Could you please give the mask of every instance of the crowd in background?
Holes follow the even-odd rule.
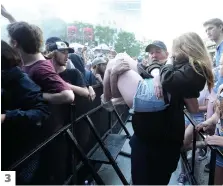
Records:
[[[43,44],[43,34],[40,28],[26,22],[17,22],[9,12],[2,6],[1,11],[2,16],[8,19],[10,23],[7,28],[10,39],[10,43],[1,40],[1,55],[2,85],[1,89],[2,105],[1,121],[2,125],[2,170],[6,169],[20,157],[21,157],[28,148],[33,140],[27,140],[34,138],[36,131],[38,131],[42,124],[50,115],[48,105],[53,104],[60,105],[73,103],[77,95],[85,97],[91,101],[95,99],[96,95],[93,86],[97,84],[103,84],[107,64],[116,58],[117,53],[111,50],[109,53],[99,53],[93,58],[88,58],[86,55],[87,46],[81,49],[76,51],[65,41],[55,36],[48,38],[45,43],[46,47],[44,53],[40,50]],[[209,156],[206,144],[215,145],[219,146],[223,148],[223,22],[219,19],[213,19],[204,23],[204,27],[209,38],[215,42],[217,46],[215,58],[216,62],[213,71],[215,82],[213,89],[209,90],[207,84],[198,97],[199,111],[191,116],[198,122],[197,130],[202,130],[210,134],[205,141],[198,141],[197,144],[200,162]],[[148,66],[155,61],[165,64],[169,58],[166,46],[162,41],[154,41],[146,51],[149,54],[144,57],[139,56],[135,59],[146,71]],[[21,172],[17,179],[23,184],[32,183],[32,174],[27,177],[26,171],[31,167],[34,174],[40,160],[41,155],[37,155]],[[182,151],[187,152],[192,146],[193,132],[193,128],[189,121],[185,118],[185,131],[184,142]],[[217,155],[215,175],[215,184],[223,184],[223,159]],[[185,184],[186,180],[186,174],[183,168],[178,180],[180,184]],[[138,170],[139,165],[133,164],[132,169]],[[205,169],[207,172],[210,164],[206,164]],[[11,131],[9,136],[7,131]],[[142,174],[139,172],[134,174]]]

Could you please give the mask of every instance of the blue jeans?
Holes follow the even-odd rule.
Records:
[[[222,157],[217,154],[216,157],[216,165],[220,167],[223,167],[223,157]],[[220,149],[223,154],[223,147],[219,147],[219,151]]]
[[[164,110],[168,105],[166,104],[165,103],[163,99],[157,99],[156,95],[155,95],[153,79],[145,79],[141,81],[140,80],[137,90],[135,97],[134,95],[133,104],[133,110],[136,112],[155,112]]]
[[[202,113],[198,113],[200,114],[191,114],[191,115],[194,120],[195,121],[197,122],[194,124],[199,124],[203,122],[204,122],[204,114]],[[187,117],[185,115],[185,125],[189,126],[187,125],[191,124]]]

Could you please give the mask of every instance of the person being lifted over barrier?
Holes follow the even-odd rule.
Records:
[[[197,100],[199,93],[207,83],[209,92],[214,85],[214,79],[211,68],[211,61],[201,38],[195,33],[186,33],[176,38],[173,42],[172,52],[173,58],[165,64],[165,58],[163,58],[163,63],[153,61],[147,68],[147,74],[141,72],[137,67],[136,62],[126,55],[118,56],[113,60],[109,62],[105,73],[104,86],[104,96],[102,96],[102,102],[107,103],[113,98],[122,97],[127,105],[134,110],[132,122],[134,133],[130,141],[131,151],[131,167],[133,184],[153,185],[157,184],[162,185],[167,185],[171,175],[176,168],[179,160],[181,148],[183,144],[184,134],[184,105],[188,108],[189,112],[193,113],[198,111],[198,104]],[[139,74],[142,74],[142,78]]]
[[[179,49],[178,49],[176,45],[181,45],[181,43],[177,43],[182,37],[193,38],[200,37],[194,33],[187,33],[176,39],[173,44],[173,58],[166,63],[167,57],[159,61],[152,58],[153,62],[147,68],[145,72],[138,63],[125,53],[118,54],[116,58],[110,61],[107,66],[103,83],[104,89],[104,95],[102,95],[102,102],[104,103],[108,102],[113,98],[123,98],[126,104],[131,108],[135,109],[135,111],[144,112],[151,112],[163,110],[169,104],[166,104],[167,92],[173,95],[177,93],[182,95],[187,94],[188,90],[186,86],[193,87],[198,96],[204,85],[205,79],[207,80],[209,91],[212,84],[211,81],[212,73],[208,70],[212,67],[210,63],[201,63],[193,60],[193,57],[189,56],[189,54],[184,54],[188,59],[184,59],[184,56],[176,56]],[[189,106],[191,112],[197,112],[197,109],[193,110],[197,106],[197,101],[190,102],[186,99],[183,100],[187,103],[194,103],[190,108]],[[184,80],[180,84],[176,78],[178,76]],[[193,81],[191,77],[196,77],[197,81]],[[169,84],[170,78],[173,84]],[[210,61],[207,54],[206,58]],[[164,89],[165,94],[162,93]],[[172,67],[171,72],[169,69]]]

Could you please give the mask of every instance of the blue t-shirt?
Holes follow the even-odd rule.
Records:
[[[97,83],[96,79],[93,73],[90,71],[86,69],[85,70],[85,80],[87,85],[90,86],[98,84]]]
[[[216,60],[216,67],[218,67],[220,63],[220,59],[222,54],[223,54],[223,40],[220,45],[217,47],[215,56]]]
[[[215,93],[217,93],[219,86],[223,84],[223,78],[222,75],[221,77],[219,73],[216,83],[215,81],[215,85],[213,89]]]

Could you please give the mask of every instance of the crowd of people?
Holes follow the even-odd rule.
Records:
[[[219,146],[223,153],[223,21],[217,18],[206,21],[203,26],[209,38],[215,42],[217,46],[214,65],[200,36],[193,32],[182,34],[174,40],[170,57],[166,45],[161,41],[154,41],[144,49],[149,54],[144,58],[140,57],[135,60],[125,53],[115,54],[109,57],[102,54],[96,56],[89,65],[83,56],[69,46],[67,42],[55,36],[46,39],[44,52],[40,51],[43,44],[43,33],[39,27],[25,22],[19,22],[1,5],[1,13],[10,23],[7,28],[10,42],[1,41],[2,99],[1,121],[2,125],[2,171],[14,163],[24,152],[24,146],[29,146],[29,139],[34,138],[32,131],[38,130],[42,124],[50,115],[49,104],[60,105],[73,103],[78,95],[86,98],[90,101],[94,100],[96,96],[93,86],[97,84],[103,84],[103,95],[96,95],[101,97],[101,102],[108,111],[112,110],[113,105],[123,103],[127,104],[129,108],[133,109],[132,122],[134,133],[130,141],[131,151],[131,170],[133,185],[167,185],[172,174],[176,169],[179,161],[181,152],[187,153],[192,147],[193,133],[193,126],[184,115],[185,106],[197,124],[196,128],[209,134],[204,141],[197,141],[198,159],[201,161],[207,157],[208,152],[206,144]],[[215,174],[215,185],[223,185],[223,158],[217,155]],[[32,183],[32,174],[28,177],[21,173],[17,178],[21,184]],[[38,165],[39,155],[35,157],[21,172],[32,166],[33,175]],[[182,186],[186,181],[186,171],[182,168],[178,181]],[[204,168],[208,170],[209,164]]]

